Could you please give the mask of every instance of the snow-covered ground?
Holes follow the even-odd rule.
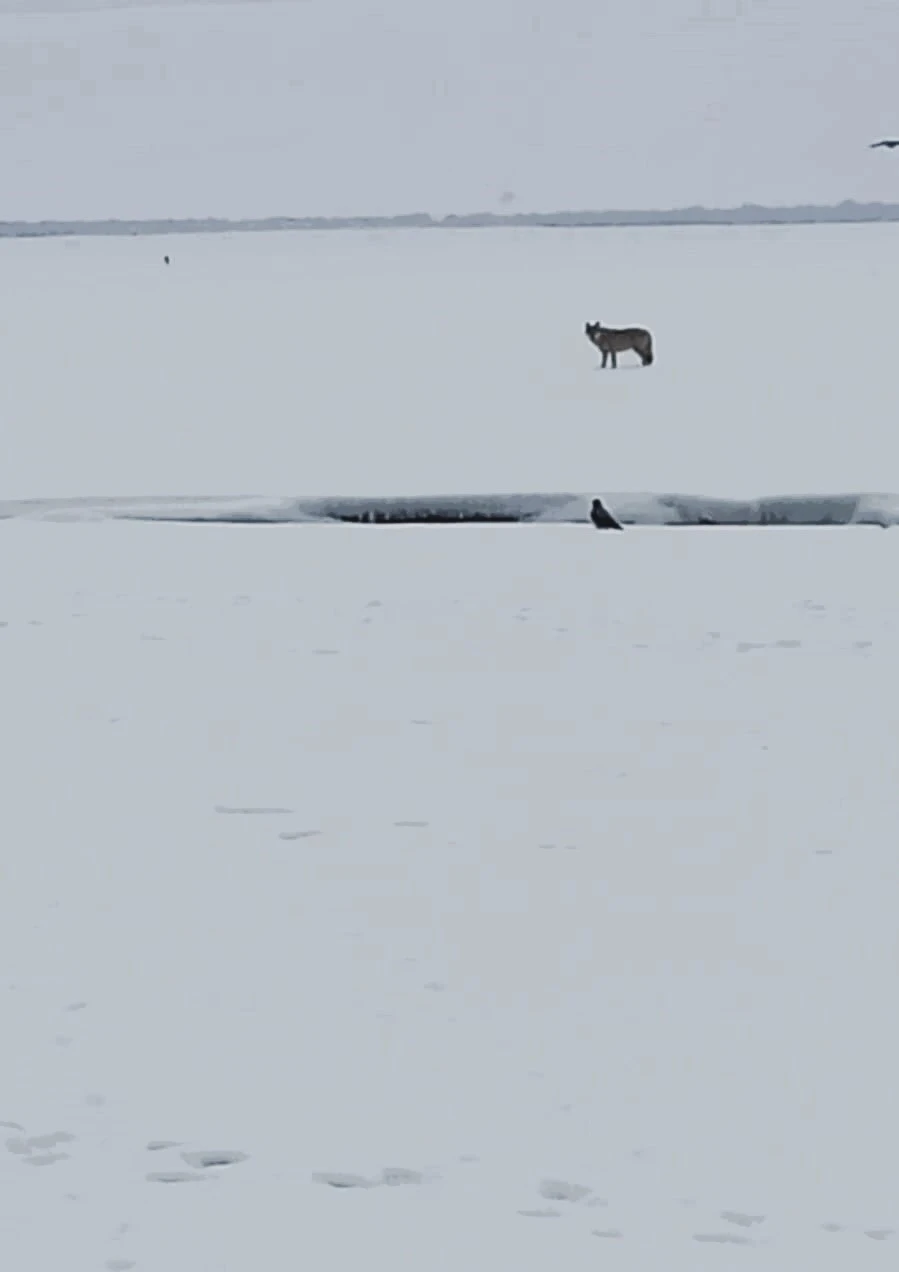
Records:
[[[74,495],[400,495],[526,491],[674,491],[721,496],[899,490],[899,395],[895,371],[894,306],[899,289],[899,225],[766,229],[386,231],[0,243],[0,332],[4,344],[2,499]],[[657,362],[645,371],[627,354],[617,372],[602,372],[582,329],[589,318],[611,325],[646,324],[655,334]]]
[[[10,519],[0,524],[0,660],[3,769],[0,961],[4,1040],[0,1049],[0,1255],[16,1271],[256,1272],[277,1267],[432,1269],[762,1269],[836,1271],[892,1267],[899,1228],[896,799],[899,735],[888,692],[899,674],[894,536],[873,529],[639,530],[604,536],[585,526],[414,528],[181,526],[111,522],[71,526]],[[650,380],[621,374],[613,393]]]
[[[153,495],[169,514],[185,494],[232,513],[312,496],[516,492],[695,492],[713,497],[899,491],[893,337],[899,226],[779,230],[325,234],[2,243],[3,431],[0,507],[0,843],[0,1263],[18,1272],[251,1272],[277,1267],[433,1269],[727,1269],[834,1272],[891,1266],[899,1233],[896,800],[899,736],[889,691],[898,671],[895,535],[867,527],[595,531],[587,524],[436,527],[169,525],[101,519],[113,504],[53,505],[53,499]],[[651,326],[659,355],[654,367],[601,372],[582,332],[586,318]]]

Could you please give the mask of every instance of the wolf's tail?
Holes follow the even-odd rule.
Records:
[[[654,355],[652,341],[651,337],[649,337],[646,343],[645,347],[641,353],[642,361],[644,366],[648,366],[652,364],[654,360]]]

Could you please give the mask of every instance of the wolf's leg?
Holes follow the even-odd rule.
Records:
[[[612,348],[611,355],[611,363],[612,369],[617,369],[617,352]]]
[[[607,365],[608,355],[608,351],[603,349],[602,354],[601,368],[605,369]]]

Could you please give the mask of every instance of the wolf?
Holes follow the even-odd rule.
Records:
[[[651,365],[654,360],[653,345],[651,333],[647,329],[634,327],[622,329],[604,328],[600,322],[586,322],[585,333],[588,339],[602,354],[602,367],[605,368],[610,357],[612,368],[617,368],[617,353],[629,350],[636,352],[641,359],[643,367]]]

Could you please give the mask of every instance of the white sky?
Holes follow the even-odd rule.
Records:
[[[643,207],[899,199],[899,151],[868,150],[869,141],[899,133],[899,4],[894,0],[408,0],[247,0],[215,5],[156,3],[138,7],[112,0],[0,0],[0,218],[383,213]]]

